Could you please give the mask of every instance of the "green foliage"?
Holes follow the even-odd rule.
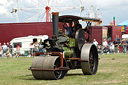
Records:
[[[99,67],[98,71],[96,75],[83,75],[81,69],[75,70],[70,70],[67,75],[67,76],[64,77],[64,79],[58,80],[36,80],[34,79],[30,70],[28,70],[31,65],[33,58],[19,57],[21,58],[0,58],[0,85],[128,85],[128,55],[126,54],[113,54],[111,55],[99,55],[100,57],[99,63]]]

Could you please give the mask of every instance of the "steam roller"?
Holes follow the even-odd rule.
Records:
[[[63,22],[63,20],[69,22],[73,21],[78,19],[78,17],[74,19],[74,18],[68,16],[64,16],[58,17],[58,13],[53,13],[53,34],[52,38],[51,38],[44,40],[43,44],[44,46],[45,52],[39,52],[34,55],[36,55],[34,59],[30,68],[30,69],[32,72],[32,74],[35,79],[52,80],[56,80],[64,78],[69,70],[78,69],[82,69],[83,74],[86,75],[92,75],[97,73],[98,67],[98,55],[97,48],[94,44],[87,42],[85,44],[86,39],[85,38],[85,31],[81,28],[79,26],[75,32],[75,33],[74,37],[69,36],[71,35],[66,35],[60,32],[59,34],[58,31],[58,23],[59,21]]]

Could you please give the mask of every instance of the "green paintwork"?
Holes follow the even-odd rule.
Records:
[[[75,39],[74,38],[70,38],[69,41],[69,47],[75,47]]]
[[[73,56],[73,47],[75,47],[75,40],[76,39],[72,38],[67,39],[70,41],[67,43],[67,47],[63,47],[64,51],[64,55],[67,59],[68,58]]]
[[[72,57],[73,53],[73,49],[67,47],[63,47],[64,51],[64,57],[67,58]]]

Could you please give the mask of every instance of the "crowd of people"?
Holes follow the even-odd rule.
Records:
[[[34,43],[30,43],[30,48],[29,46],[30,50],[28,56],[29,57],[33,56],[34,53],[41,52],[45,52],[45,49],[42,47],[44,47],[41,43],[35,42]]]
[[[93,41],[94,46],[95,44],[96,46],[97,47],[99,52],[104,54],[105,53],[111,53],[109,54],[114,53],[122,53],[127,54],[128,48],[128,39],[124,39],[120,40],[122,39],[118,40],[116,38],[114,42],[110,42],[108,43],[106,39],[104,39],[101,46],[100,46],[96,40],[95,38]],[[13,52],[12,48],[13,49],[12,45],[9,44],[11,43],[6,42],[8,43],[4,43],[2,46],[0,42],[0,56],[3,57],[11,57],[15,55],[16,57],[20,56],[20,46],[18,43],[16,47],[16,51],[14,54]],[[26,56],[33,56],[34,53],[39,52],[45,52],[44,48],[43,50],[43,45],[37,42],[33,43],[30,43],[30,47],[29,45],[30,50],[28,51],[28,55]]]
[[[2,46],[0,42],[0,57],[13,57],[15,55],[16,57],[20,56],[20,46],[21,45],[17,44],[16,51],[14,54],[13,49],[13,48],[11,44],[9,42],[5,43],[4,43]]]
[[[12,56],[12,45],[9,45],[11,44],[7,42],[7,45],[5,42],[2,46],[0,42],[0,56],[9,57],[7,56]]]
[[[115,41],[114,42],[110,42],[108,43],[106,39],[104,39],[101,46],[97,44],[99,43],[96,41],[96,39],[93,40],[93,44],[97,46],[95,47],[97,47],[99,52],[104,54],[105,53],[111,53],[109,54],[114,53],[122,53],[127,54],[128,48],[128,39],[124,39],[126,38],[123,39],[119,39],[121,40],[115,39]]]
[[[19,44],[16,45],[16,50],[15,52],[11,44],[7,42],[8,43],[4,43],[2,46],[0,42],[0,57],[18,57],[24,55],[22,54],[21,53],[21,45]],[[35,42],[34,43],[30,43],[29,49],[31,49],[26,52],[28,52],[26,56],[30,57],[34,55],[34,53],[38,52],[42,52],[46,51],[43,49],[43,45],[39,44],[41,43]]]

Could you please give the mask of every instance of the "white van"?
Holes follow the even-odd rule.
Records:
[[[12,48],[13,52],[13,54],[16,50],[17,44],[21,46],[20,51],[21,54],[24,54],[25,51],[29,51],[30,49],[30,43],[34,43],[33,42],[36,38],[37,42],[44,42],[45,39],[48,39],[48,35],[40,35],[38,36],[33,36],[21,37],[15,38],[10,41],[11,46],[12,44],[13,50]]]
[[[127,38],[128,40],[128,34],[124,34],[123,33],[122,38]]]

